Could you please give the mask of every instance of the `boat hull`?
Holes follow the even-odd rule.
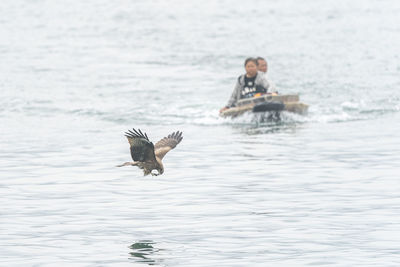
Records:
[[[239,100],[236,107],[230,108],[220,113],[220,116],[225,117],[236,117],[248,112],[255,112],[259,111],[264,112],[273,111],[278,112],[282,111],[286,111],[304,115],[308,110],[308,105],[303,103],[299,102],[299,95],[264,95],[262,96]],[[271,104],[269,105],[265,105],[266,109],[262,107],[263,104]],[[274,105],[277,108],[274,111]]]

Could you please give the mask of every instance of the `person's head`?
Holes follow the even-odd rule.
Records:
[[[265,59],[261,57],[257,57],[257,67],[259,71],[266,73],[268,69],[268,67],[267,63]]]
[[[257,73],[257,60],[255,58],[251,58],[251,57],[246,59],[244,64],[247,76],[250,77],[254,77]]]

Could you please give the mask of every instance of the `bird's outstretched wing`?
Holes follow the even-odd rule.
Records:
[[[129,130],[125,134],[130,144],[130,148],[131,154],[133,161],[147,162],[150,161],[156,161],[154,151],[154,146],[152,142],[150,142],[148,138],[146,133],[143,134],[140,129],[136,130],[133,127],[133,131]]]
[[[166,137],[163,138],[156,143],[154,149],[155,147],[155,154],[157,158],[162,159],[165,155],[167,153],[172,149],[176,147],[176,145],[180,143],[180,142],[183,138],[182,136],[182,132],[178,131],[174,132]]]

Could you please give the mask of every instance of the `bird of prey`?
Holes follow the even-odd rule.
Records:
[[[131,155],[133,162],[126,162],[120,165],[117,165],[117,167],[128,166],[136,166],[143,170],[145,176],[150,174],[154,176],[160,175],[164,173],[164,168],[162,162],[163,157],[171,150],[177,146],[183,138],[182,136],[182,132],[178,131],[172,133],[158,141],[155,145],[150,141],[146,133],[142,133],[141,129],[135,130],[133,127],[132,131],[125,132],[125,136],[126,136],[130,145],[130,149]],[[153,172],[154,169],[158,172]]]

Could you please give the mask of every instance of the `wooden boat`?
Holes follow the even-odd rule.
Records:
[[[306,114],[308,110],[308,105],[303,103],[299,102],[299,95],[275,95],[267,94],[260,96],[251,98],[241,99],[237,102],[236,106],[228,109],[220,113],[220,116],[225,117],[236,117],[243,114],[247,112],[275,112],[286,111],[295,113],[300,114]]]

